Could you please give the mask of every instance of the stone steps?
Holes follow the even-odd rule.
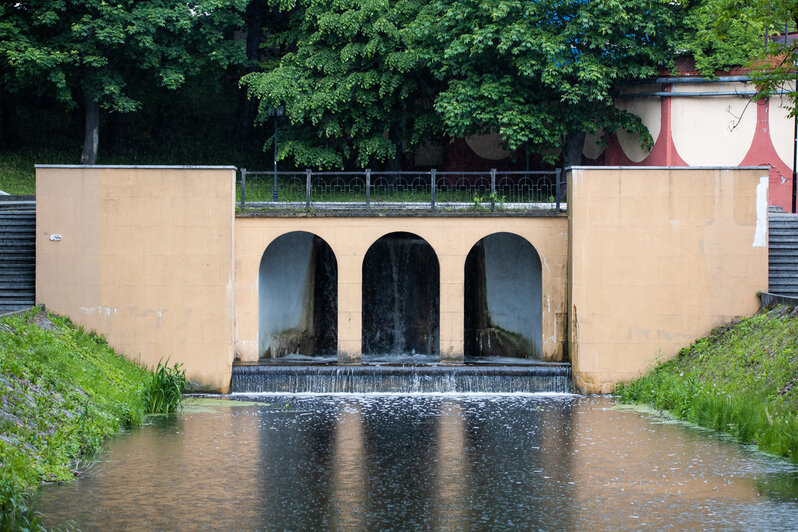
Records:
[[[29,307],[35,305],[35,282],[36,222],[35,204],[28,198],[6,197],[0,203],[0,314]]]
[[[787,213],[771,211],[769,219],[769,292],[775,294],[794,297],[798,297],[798,215]]]

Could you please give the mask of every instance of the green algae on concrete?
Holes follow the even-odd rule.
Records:
[[[660,410],[666,410],[677,418],[730,434],[741,442],[755,444],[762,450],[798,461],[798,334],[798,308],[778,306],[761,311],[754,316],[720,328],[681,351],[675,358],[655,368],[642,378],[620,385],[616,391],[622,401],[632,403],[643,403]]]

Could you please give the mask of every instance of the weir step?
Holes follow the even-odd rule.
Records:
[[[573,388],[570,364],[549,364],[514,366],[373,366],[369,365],[351,366],[322,365],[296,366],[235,364],[232,369],[231,393],[447,393],[538,393],[542,392],[573,393]]]

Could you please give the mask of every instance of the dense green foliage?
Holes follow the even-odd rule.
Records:
[[[730,5],[723,5],[717,0],[704,0],[697,3],[685,19],[685,35],[682,44],[694,57],[697,69],[705,76],[713,77],[716,72],[747,66],[752,59],[761,55],[766,49],[764,37],[772,26],[774,21],[756,17],[749,9],[735,9]]]
[[[0,88],[7,96],[28,90],[50,95],[71,108],[81,102],[85,111],[85,134],[83,163],[92,164],[96,161],[100,109],[111,112],[126,113],[138,110],[142,102],[135,93],[177,89],[189,78],[245,62],[242,43],[225,38],[225,29],[242,26],[238,13],[248,4],[244,0],[220,2],[210,1],[185,2],[157,0],[107,2],[100,0],[33,0],[24,2],[0,2]]]
[[[34,309],[25,313],[0,318],[0,529],[21,527],[31,516],[24,511],[28,494],[42,482],[64,481],[73,478],[75,461],[98,450],[105,438],[123,429],[139,425],[148,407],[148,398],[165,392],[152,388],[153,375],[115,353],[102,338],[75,327],[66,319]],[[174,383],[183,381],[172,379],[166,392],[175,404]],[[179,369],[160,368],[162,373],[183,376]]]
[[[269,111],[284,104],[287,116],[280,119],[278,144],[281,168],[413,169],[415,148],[426,143],[439,147],[453,138],[498,130],[510,151],[525,148],[537,162],[578,162],[585,133],[623,129],[638,133],[643,146],[653,141],[637,116],[614,107],[613,99],[627,82],[666,71],[680,54],[691,54],[704,75],[747,64],[751,58],[770,68],[755,74],[764,94],[780,91],[794,77],[795,43],[765,42],[764,34],[783,31],[785,18],[794,29],[797,9],[793,0],[590,0],[456,0],[199,0],[188,4],[173,0],[0,1],[0,111],[4,160],[75,163],[82,145],[81,161],[111,164],[229,164],[262,170],[271,164],[273,125]],[[10,175],[1,185],[18,189],[21,175]]]
[[[567,0],[512,1],[467,0],[454,3],[430,2],[410,29],[433,75],[446,85],[435,100],[435,109],[442,117],[447,134],[461,136],[491,129],[500,132],[510,150],[528,145],[554,159],[564,137],[570,133],[594,133],[600,128],[612,132],[620,127],[642,134],[643,144],[650,146],[653,141],[638,117],[613,107],[613,97],[619,83],[654,76],[672,60],[675,31],[681,16],[681,5],[665,0],[646,1],[632,0],[599,1]]]
[[[242,79],[253,96],[260,100],[259,120],[266,121],[271,108],[283,104],[292,127],[285,128],[287,137],[280,144],[279,158],[291,157],[299,167],[342,168],[349,162],[362,166],[401,157],[404,146],[412,146],[435,132],[435,118],[431,108],[434,85],[428,71],[418,57],[408,51],[406,29],[424,4],[422,0],[298,0],[275,3],[291,15],[289,23],[269,40],[279,55],[273,67],[266,72],[249,74]]]
[[[795,67],[798,63],[798,40],[786,42],[777,35],[787,30],[795,32],[798,27],[798,3],[793,0],[704,0],[697,4],[688,20],[691,30],[685,42],[686,48],[696,56],[698,68],[706,75],[711,75],[715,69],[726,69],[739,66],[752,67],[754,80],[760,93],[757,97],[761,98],[786,91],[794,109],[796,99],[795,84],[796,76]]]
[[[644,144],[651,145],[651,137],[636,116],[614,107],[612,95],[619,82],[652,76],[672,59],[675,29],[682,10],[678,2],[625,0],[585,2],[581,0],[541,0],[536,2],[477,0],[455,2],[404,0],[395,3],[384,0],[302,0],[278,3],[291,13],[291,23],[272,40],[282,51],[275,67],[264,73],[251,73],[242,80],[261,101],[261,121],[272,108],[284,102],[292,126],[279,158],[292,157],[297,164],[318,167],[343,167],[350,161],[361,166],[394,158],[408,148],[439,137],[442,132],[455,137],[494,130],[500,132],[511,151],[528,145],[553,162],[566,134],[623,128],[640,133]]]
[[[645,403],[659,409],[667,410],[677,417],[699,425],[728,433],[745,443],[755,443],[763,450],[798,460],[798,310],[781,306],[759,313],[752,317],[719,329],[679,353],[677,357],[659,366],[643,377],[620,386],[617,392],[623,401]]]

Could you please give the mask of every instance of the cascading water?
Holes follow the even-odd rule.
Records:
[[[234,365],[231,386],[232,393],[369,393],[382,392],[405,393],[527,393],[546,392],[569,393],[573,391],[570,364],[541,364],[524,366],[292,366]]]
[[[386,357],[415,353],[437,355],[439,350],[439,264],[436,256],[430,245],[419,237],[408,233],[393,233],[378,240],[367,253],[363,265],[363,354],[377,354]]]

